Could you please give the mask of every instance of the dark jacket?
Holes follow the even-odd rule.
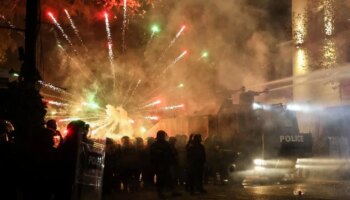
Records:
[[[172,152],[172,149],[170,145],[167,141],[165,141],[159,140],[161,141],[157,141],[152,144],[150,149],[151,157],[151,161],[153,165],[157,168],[169,168],[173,160],[174,160]]]

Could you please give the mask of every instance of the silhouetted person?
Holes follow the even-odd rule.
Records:
[[[164,188],[169,180],[170,176],[170,168],[172,160],[173,160],[172,155],[172,150],[170,145],[166,140],[167,135],[165,131],[161,130],[157,132],[157,134],[156,141],[152,144],[151,149],[151,159],[154,166],[156,177],[157,175],[157,181],[156,183],[158,195],[160,198],[164,198]]]
[[[59,151],[60,167],[59,176],[58,186],[56,194],[57,199],[64,200],[70,200],[72,197],[76,174],[77,168],[76,164],[77,164],[78,155],[78,151],[79,141],[87,134],[88,130],[87,124],[85,122],[78,120],[79,121],[74,121],[68,124],[67,129],[67,134],[64,143],[60,146]]]
[[[15,163],[15,156],[14,141],[11,140],[11,136],[14,131],[12,124],[8,121],[0,120],[0,178],[0,191],[1,199],[16,199],[16,181],[18,181],[16,176]]]
[[[63,143],[63,138],[59,130],[57,130],[57,122],[53,119],[46,121],[46,128],[47,128],[53,131],[54,133],[54,137],[53,139],[54,143],[54,147],[56,148]]]
[[[154,186],[154,177],[155,173],[153,164],[151,162],[151,152],[150,150],[152,145],[155,141],[156,140],[152,137],[148,137],[147,139],[147,143],[145,149],[145,153],[143,161],[144,162],[143,175],[144,187]]]
[[[185,187],[186,191],[190,192],[190,179],[189,168],[190,168],[188,160],[188,151],[192,145],[193,143],[193,139],[195,134],[190,134],[188,141],[185,147],[186,159],[186,183]]]
[[[178,152],[178,175],[179,183],[180,185],[184,185],[186,181],[186,151],[187,135],[180,135],[176,137],[178,138],[176,142],[176,148]]]
[[[239,97],[239,109],[240,133],[248,131],[246,130],[252,128],[251,124],[253,124],[254,116],[253,109],[253,105],[255,96],[257,96],[263,93],[267,93],[268,91],[268,89],[259,92],[250,90],[246,91],[246,88],[243,86],[241,89],[241,93]]]
[[[112,171],[113,169],[113,178],[110,179],[113,179],[113,190],[119,192],[120,192],[122,188],[121,187],[122,180],[121,173],[120,174],[121,170],[123,164],[121,163],[122,159],[122,153],[121,146],[120,142],[115,141],[114,146],[114,152],[111,156],[113,160],[111,160],[111,161],[113,165]]]
[[[140,137],[136,137],[135,140],[135,147],[136,153],[134,161],[133,159],[133,164],[135,167],[134,166],[132,177],[133,175],[132,184],[132,190],[139,190],[141,185],[140,178],[145,166],[145,164],[144,160],[146,155],[144,142],[142,138]]]
[[[115,152],[114,143],[112,139],[108,138],[106,138],[106,144],[105,157],[105,161],[103,177],[103,194],[109,194],[113,191],[113,187],[114,169],[113,171],[114,165],[114,161],[115,163],[114,156]]]
[[[207,151],[206,157],[207,155],[206,161],[207,159],[204,175],[204,181],[206,184],[209,183],[209,177],[214,177],[215,170],[214,169],[215,164],[214,159],[215,161],[215,156],[214,152],[215,148],[214,139],[215,135],[210,135],[205,139],[204,144],[205,148]]]
[[[208,172],[214,179],[214,184],[220,184],[222,183],[221,178],[224,173],[223,170],[225,170],[226,166],[224,165],[224,161],[222,156],[222,152],[223,144],[220,138],[216,135],[210,135],[205,141],[206,155],[206,163],[208,167],[209,172]],[[204,178],[208,179],[208,176]],[[218,175],[220,175],[219,178],[218,180]]]
[[[257,96],[263,93],[267,93],[269,91],[266,89],[263,91],[259,92],[250,90],[246,91],[246,88],[243,86],[241,89],[241,93],[239,97],[239,105],[245,108],[250,109],[251,109],[254,102],[255,95],[256,96]]]
[[[171,148],[172,156],[171,156],[172,158],[170,166],[170,176],[171,174],[170,181],[170,186],[172,191],[172,195],[174,196],[178,196],[181,194],[177,192],[176,188],[178,184],[178,178],[179,158],[178,152],[176,148],[176,143],[177,141],[175,137],[170,137],[169,139],[169,143]]]
[[[53,186],[55,179],[54,175],[56,166],[55,165],[55,159],[57,156],[53,138],[55,133],[51,130],[42,126],[43,127],[38,127],[33,135],[32,139],[31,148],[31,156],[30,160],[31,172],[33,176],[32,178],[35,179],[32,183],[26,183],[32,185],[27,185],[30,189],[29,193],[30,198],[45,199],[50,199],[53,192]]]
[[[50,169],[49,173],[50,189],[53,194],[58,193],[54,190],[60,186],[56,185],[59,184],[59,173],[60,169],[59,150],[59,146],[63,144],[63,139],[61,134],[57,129],[57,124],[55,120],[51,119],[46,122],[46,127],[45,132],[50,135],[49,142],[48,140],[50,147],[50,166],[47,168]]]
[[[206,156],[205,149],[201,142],[202,142],[201,134],[197,134],[192,137],[193,138],[192,142],[188,145],[187,152],[188,171],[189,181],[189,190],[191,194],[194,194],[194,190],[198,188],[198,191],[202,193],[206,193],[206,192],[203,187],[203,177],[204,165],[206,161]]]
[[[123,136],[121,139],[121,149],[120,168],[120,172],[121,180],[125,189],[123,190],[128,192],[134,189],[132,185],[129,185],[138,177],[135,177],[135,176],[137,169],[136,163],[137,159],[137,155],[135,147],[128,136]]]

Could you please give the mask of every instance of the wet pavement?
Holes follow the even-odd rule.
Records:
[[[188,200],[197,199],[210,200],[214,199],[231,200],[292,200],[296,199],[315,200],[350,200],[350,181],[309,181],[311,182],[288,184],[253,185],[248,186],[234,185],[206,185],[207,194],[196,194],[192,196],[183,191],[181,197],[171,197],[171,193],[167,193],[167,199],[190,199]],[[111,199],[125,200],[130,199],[138,199],[145,200],[158,199],[155,190],[143,190],[138,192],[128,193],[117,193],[104,199],[108,200]]]

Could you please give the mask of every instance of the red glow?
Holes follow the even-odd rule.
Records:
[[[186,27],[186,25],[184,25],[183,24],[182,29],[185,29]]]
[[[96,12],[95,14],[95,18],[98,20],[105,20],[109,15],[107,11],[103,10],[104,11]]]
[[[47,16],[48,17],[51,19],[53,18],[51,17],[55,17],[59,16],[57,8],[50,6],[46,5],[48,4],[43,4],[42,7],[42,13],[43,17]]]
[[[47,14],[51,21],[54,22],[55,22],[55,18],[52,12],[48,11]]]

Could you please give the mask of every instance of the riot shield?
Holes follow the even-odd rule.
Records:
[[[89,139],[80,137],[78,143],[78,149],[75,178],[73,197],[74,200],[101,200],[102,190],[103,176],[105,153],[105,140],[101,140]]]

